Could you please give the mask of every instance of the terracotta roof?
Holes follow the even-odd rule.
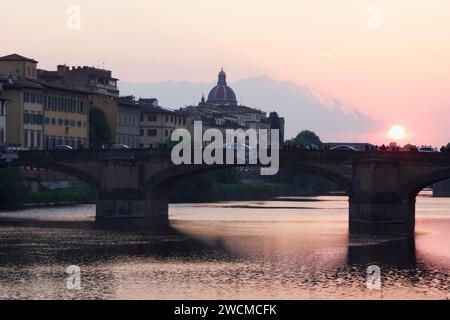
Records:
[[[15,79],[10,83],[8,77],[0,77],[0,81],[4,82],[3,87],[5,89],[21,89],[25,88],[34,89],[38,89],[42,90],[44,88],[40,84],[30,80],[22,78]]]
[[[67,92],[78,93],[89,95],[91,94],[89,91],[81,89],[70,87],[61,86],[47,83],[48,82],[45,82],[37,80],[33,80],[29,79],[28,81],[30,82],[34,82],[36,84],[40,85],[45,88],[56,90],[67,91]]]
[[[0,61],[26,61],[35,63],[39,63],[36,60],[19,55],[20,54],[12,54],[8,55],[1,57],[0,56]]]
[[[48,83],[32,79],[19,78],[15,79],[10,83],[8,77],[0,77],[0,82],[3,82],[4,89],[36,89],[43,90],[45,89],[67,91],[67,92],[78,93],[89,95],[91,93],[84,90],[66,87],[48,84]]]

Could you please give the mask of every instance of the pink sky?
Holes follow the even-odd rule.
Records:
[[[0,55],[15,52],[40,60],[40,68],[54,69],[59,62],[74,65],[102,65],[113,70],[115,76],[126,82],[158,82],[168,80],[213,81],[219,67],[224,66],[232,81],[252,76],[264,74],[278,80],[290,80],[333,96],[383,122],[387,128],[371,135],[370,140],[377,143],[386,140],[389,127],[394,124],[405,125],[410,141],[419,144],[429,143],[440,145],[450,141],[450,58],[450,0],[380,0],[376,1],[356,0],[277,0],[229,0],[225,1],[205,0],[131,0],[127,1],[85,0],[68,1],[64,0],[15,0],[4,7],[0,21],[2,48]],[[67,7],[72,4],[78,5],[81,10],[80,30],[70,30],[67,26]],[[379,20],[367,10],[372,5],[377,5],[381,13]]]

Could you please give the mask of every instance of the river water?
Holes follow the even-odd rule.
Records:
[[[450,299],[450,199],[419,196],[417,202],[417,223],[415,239],[399,236],[349,236],[348,231],[348,205],[346,197],[325,196],[327,197],[294,198],[272,201],[230,202],[207,204],[178,204],[170,206],[171,230],[160,232],[141,230],[98,229],[94,224],[95,205],[36,209],[0,213],[0,298],[17,299],[410,299]],[[81,290],[68,290],[66,269],[70,264],[80,267]],[[380,287],[367,286],[367,267],[377,265],[382,273]]]

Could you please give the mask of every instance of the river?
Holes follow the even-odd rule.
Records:
[[[348,205],[346,197],[330,196],[284,199],[273,201],[229,202],[205,204],[176,204],[170,206],[171,230],[160,232],[141,230],[100,229],[94,226],[95,205],[83,205],[68,207],[42,208],[0,213],[0,298],[5,299],[450,299],[450,199],[422,195],[417,198],[416,236],[412,239],[402,236],[349,236],[348,231]],[[66,268],[71,265],[80,266],[81,290],[68,290]],[[367,287],[367,267],[376,264],[381,270],[381,287]]]

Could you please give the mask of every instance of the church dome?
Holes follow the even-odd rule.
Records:
[[[222,68],[218,75],[218,82],[216,86],[212,88],[208,96],[207,104],[217,105],[230,106],[237,106],[236,96],[233,90],[227,85],[225,73]]]

